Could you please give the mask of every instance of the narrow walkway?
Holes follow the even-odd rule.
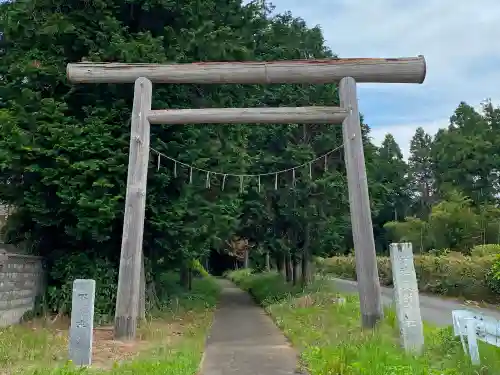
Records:
[[[288,375],[297,373],[297,357],[296,353],[287,342],[286,338],[262,309],[256,305],[249,295],[227,280],[219,280],[223,289],[212,329],[208,338],[200,375]]]

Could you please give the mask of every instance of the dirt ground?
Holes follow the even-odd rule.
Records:
[[[158,346],[169,346],[173,344],[177,338],[182,336],[186,322],[168,322],[160,320],[146,321],[138,328],[136,340],[130,342],[115,340],[113,337],[113,326],[102,326],[94,328],[93,345],[92,368],[107,369],[112,368],[114,364],[132,360],[139,355],[152,349]],[[23,324],[26,328],[33,330],[35,335],[37,330],[49,331],[51,335],[61,338],[66,344],[54,350],[52,354],[52,360],[56,362],[64,362],[68,359],[67,355],[70,321],[66,318],[61,318],[50,324],[40,321],[27,322]]]

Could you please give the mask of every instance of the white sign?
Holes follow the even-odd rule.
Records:
[[[95,280],[87,279],[76,279],[73,283],[72,307],[69,346],[69,358],[76,366],[87,366],[91,364],[92,354],[93,328],[95,289]]]
[[[480,364],[479,350],[478,349],[477,340],[479,340],[497,347],[500,347],[500,321],[494,318],[486,316],[467,310],[454,310],[452,313],[454,332],[455,336],[460,336],[465,353],[467,353],[467,347],[465,344],[464,337],[467,337],[468,346],[468,350],[472,363],[478,365]]]
[[[413,259],[412,247],[411,243],[390,244],[390,256],[392,265],[392,269],[394,289],[394,298],[398,322],[402,344],[406,351],[418,354],[422,353],[424,342],[423,327],[420,310],[418,286],[416,276]]]

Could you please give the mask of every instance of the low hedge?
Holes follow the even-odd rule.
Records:
[[[488,284],[493,291],[499,295],[500,295],[500,254],[495,256],[495,260],[496,259],[494,264],[491,269],[488,273]]]
[[[495,256],[500,255],[500,244],[483,244],[485,245],[480,245],[474,246],[471,250],[471,255],[472,257],[476,257]]]
[[[500,295],[491,290],[488,275],[496,259],[496,256],[473,257],[452,254],[446,256],[416,255],[414,258],[419,290],[424,292],[456,297],[462,297],[470,300],[496,302],[500,301]],[[355,261],[354,256],[343,256],[324,259],[319,259],[315,262],[320,273],[331,274],[341,278],[356,280]],[[385,286],[393,286],[390,257],[377,257],[379,275],[381,284]]]

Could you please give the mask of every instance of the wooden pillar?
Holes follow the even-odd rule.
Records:
[[[265,256],[265,268],[266,272],[270,272],[271,268],[270,261],[270,256],[269,251],[266,251]]]
[[[141,264],[140,285],[139,303],[138,312],[138,316],[140,320],[144,320],[146,316],[146,290],[145,269],[145,260],[143,252],[141,250]]]
[[[145,78],[139,78],[135,81],[134,90],[134,97],[131,121],[131,129],[129,159],[122,240],[116,305],[114,335],[116,339],[123,339],[130,340],[135,338],[140,294],[141,263],[147,180],[147,171],[149,159],[150,131],[150,125],[148,119],[148,114],[151,109],[152,91],[151,81]]]
[[[346,167],[348,180],[349,201],[356,265],[356,270],[363,327],[374,327],[379,319],[383,319],[383,310],[381,302],[381,292],[378,274],[369,196],[360,122],[356,90],[356,81],[349,76],[340,81],[339,89],[341,106],[349,110],[349,115],[343,122],[343,135]]]

